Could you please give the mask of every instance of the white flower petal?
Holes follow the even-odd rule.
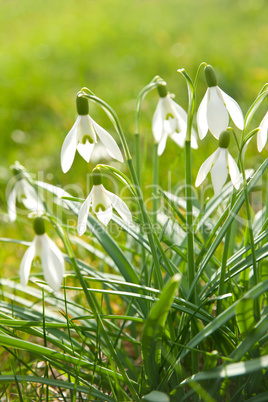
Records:
[[[86,230],[87,226],[87,219],[92,198],[93,191],[94,187],[93,188],[86,199],[82,205],[78,214],[78,220],[77,227],[78,235],[81,236],[83,235]]]
[[[110,160],[111,158],[102,142],[98,142],[95,144],[94,151],[90,158],[92,163],[94,164],[98,164],[101,161],[106,160]]]
[[[176,132],[176,131],[178,127],[178,123],[177,119],[169,117],[166,121],[165,119],[163,123],[164,133],[163,137],[165,134],[170,135]]]
[[[97,142],[97,139],[95,131],[93,126],[91,117],[88,115],[81,115],[79,120],[78,129],[78,141],[79,143],[83,143],[83,140],[85,136],[89,136],[90,137],[92,142],[95,143]]]
[[[119,197],[113,193],[110,192],[105,189],[106,190],[104,190],[110,201],[113,207],[118,213],[124,221],[130,224],[132,221],[132,216],[130,211],[128,207],[124,201]]]
[[[176,117],[181,121],[182,120],[186,126],[187,124],[187,115],[186,111],[171,98],[169,98],[170,104],[171,104],[173,109],[174,109],[176,113]]]
[[[218,148],[219,152],[219,154],[217,160],[216,160],[214,165],[211,170],[211,177],[215,195],[218,195],[221,191],[221,190],[227,179],[228,175],[227,163],[227,159],[228,149]]]
[[[224,92],[224,91],[219,88],[220,91],[227,109],[235,125],[241,130],[243,130],[244,126],[244,119],[242,111],[240,107],[236,101],[231,97]]]
[[[72,128],[65,138],[65,139],[62,146],[61,153],[61,166],[64,173],[66,173],[70,168],[73,162],[75,155],[77,145],[78,141],[78,125],[80,121],[81,116],[78,116],[78,117]]]
[[[217,87],[210,87],[208,90],[208,94],[207,117],[208,127],[212,134],[218,139],[221,132],[227,129],[229,121],[229,116],[220,93],[217,91]]]
[[[33,260],[35,256],[36,249],[35,248],[35,244],[36,238],[34,238],[34,240],[26,251],[21,261],[19,273],[20,277],[20,281],[22,285],[22,286],[26,286],[28,282],[31,266]]]
[[[159,141],[158,150],[158,154],[159,156],[162,155],[163,151],[164,152],[166,145],[166,143],[168,135],[165,131],[164,134],[160,142]]]
[[[121,152],[116,142],[112,136],[92,119],[91,120],[91,121],[95,129],[98,136],[105,147],[110,156],[116,159],[121,162],[125,161],[124,160]]]
[[[268,112],[267,112],[264,117],[259,126],[260,129],[257,134],[257,147],[259,152],[261,152],[266,144],[267,140],[268,132]]]
[[[110,201],[106,194],[106,191],[103,185],[101,184],[99,185],[95,185],[93,186],[92,201],[92,208],[94,212],[98,212],[100,211],[96,210],[101,205],[104,209],[108,209],[111,205]]]
[[[45,210],[44,206],[42,202],[38,196],[34,188],[24,179],[21,179],[24,181],[23,186],[24,186],[24,190],[25,198],[22,198],[22,202],[26,208],[32,211],[43,211]]]
[[[208,174],[211,169],[212,166],[215,162],[219,155],[220,149],[218,148],[217,150],[204,161],[199,170],[197,176],[195,183],[196,188],[197,187],[204,181]]]
[[[49,286],[55,291],[59,290],[61,286],[64,274],[64,259],[62,253],[52,240],[45,234],[40,236],[42,244],[42,248],[41,261],[43,269],[45,279]]]
[[[201,140],[206,136],[208,130],[207,115],[208,94],[208,88],[204,96],[204,97],[201,102],[197,112],[197,123],[199,136]]]
[[[110,221],[112,217],[112,208],[111,206],[104,211],[99,210],[99,212],[95,212],[97,217],[100,222],[106,226],[107,226]]]
[[[237,165],[235,161],[232,157],[228,151],[228,160],[229,172],[231,180],[234,186],[237,190],[239,189],[241,180],[240,177],[240,173]]]
[[[182,148],[183,148],[185,144],[186,133],[185,131],[183,132],[178,133],[176,132],[171,135],[170,136],[173,141]]]
[[[198,149],[197,134],[195,130],[193,129],[192,128],[191,135],[191,148],[196,149]]]
[[[94,143],[92,144],[87,141],[86,142],[85,144],[81,143],[78,143],[77,148],[77,150],[79,153],[87,163],[90,161],[91,155],[95,145]]]
[[[163,124],[164,120],[163,107],[163,98],[160,98],[157,105],[156,109],[153,116],[152,123],[152,130],[154,138],[156,143],[159,143],[163,135]]]
[[[15,184],[13,188],[11,191],[7,200],[8,215],[9,217],[10,222],[14,222],[15,221],[17,216],[16,211],[16,186]]]

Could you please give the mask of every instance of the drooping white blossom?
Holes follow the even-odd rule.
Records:
[[[268,129],[268,113],[267,111],[259,126],[259,130],[257,134],[257,147],[259,152],[261,152],[266,144],[267,143]]]
[[[22,178],[17,180],[14,185],[7,199],[7,204],[9,220],[13,223],[15,221],[17,216],[16,207],[16,201],[21,202],[28,209],[33,212],[42,212],[45,210],[44,206],[42,202],[38,196],[33,186],[30,185],[26,179]]]
[[[36,235],[33,240],[29,247],[26,251],[22,259],[20,266],[20,280],[22,285],[25,286],[27,285],[30,273],[31,266],[33,261],[36,257],[40,258],[45,280],[51,288],[55,291],[60,289],[64,274],[65,269],[63,256],[60,250],[44,231],[45,230],[40,231],[36,230]],[[34,220],[40,223],[41,218],[37,218]]]
[[[244,126],[244,118],[240,107],[236,101],[228,95],[217,85],[217,81],[214,70],[211,66],[205,67],[205,72],[208,88],[202,101],[201,102],[197,112],[197,123],[199,136],[201,140],[207,135],[208,130],[218,139],[222,131],[226,130],[229,124],[229,115],[237,127],[242,130]]]
[[[113,158],[123,163],[123,156],[114,138],[91,118],[88,113],[88,100],[80,96],[77,99],[77,106],[78,116],[72,128],[65,138],[61,151],[61,166],[64,173],[66,173],[71,167],[77,150],[82,157],[88,162],[90,161],[91,155],[99,139],[109,155]]]
[[[122,199],[116,195],[106,190],[102,184],[95,184],[92,189],[90,193],[82,205],[78,215],[78,223],[77,227],[79,236],[81,236],[86,230],[87,223],[87,219],[90,208],[92,208],[92,210],[96,215],[100,222],[107,226],[112,217],[113,211],[113,207],[124,221],[131,224],[132,216],[128,207]]]
[[[161,96],[158,102],[157,107],[154,113],[152,123],[152,129],[155,141],[158,145],[158,155],[160,155],[164,152],[166,145],[167,138],[170,137],[175,143],[181,147],[184,147],[186,137],[187,123],[187,114],[184,109],[180,106],[171,98],[170,94],[166,94],[165,96]],[[192,129],[191,138],[191,144],[192,148],[196,149],[198,148],[197,139],[197,135],[194,129]]]
[[[221,191],[227,179],[229,173],[232,182],[235,188],[238,190],[241,182],[240,177],[240,173],[237,165],[233,158],[230,154],[228,150],[229,138],[226,139],[227,136],[230,135],[228,131],[224,131],[226,132],[221,133],[220,140],[220,145],[216,151],[206,159],[199,169],[195,183],[196,187],[200,186],[207,176],[210,171],[211,174],[212,183],[215,195],[218,195]],[[221,137],[225,134],[225,138]]]

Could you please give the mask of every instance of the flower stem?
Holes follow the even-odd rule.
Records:
[[[186,160],[185,158],[186,174],[186,217],[187,239],[187,246],[188,268],[188,275],[189,285],[190,287],[194,279],[195,273],[194,250],[194,235],[192,205],[192,186],[191,163],[191,145],[190,141],[185,141],[185,154]],[[191,301],[195,302],[195,289],[191,298]]]
[[[193,196],[192,189],[192,176],[191,153],[191,138],[193,119],[195,107],[196,92],[195,87],[190,77],[184,69],[180,71],[184,76],[187,82],[188,94],[188,103],[187,126],[185,145],[185,160],[186,182],[186,219],[187,241],[187,264],[189,288],[190,289],[195,277],[195,267],[194,242],[193,208],[192,201]],[[192,372],[194,373],[198,373],[198,355],[195,350],[191,352]],[[193,317],[191,324],[191,337],[193,338],[196,334],[196,325]],[[196,304],[196,290],[195,287],[189,299],[192,303]],[[197,77],[195,81],[197,83]]]
[[[243,160],[243,158],[241,158],[240,164],[242,169],[243,181],[243,189],[245,198],[245,202],[247,218],[247,222],[249,234],[249,238],[251,247],[252,260],[253,270],[253,274],[254,286],[256,286],[259,282],[259,278],[258,267],[256,259],[256,253],[254,239],[254,235],[252,225],[250,206],[249,199],[247,184]],[[257,298],[254,303],[254,309],[256,320],[259,321],[260,317],[260,310],[259,299]]]
[[[143,219],[144,225],[144,231],[147,235],[155,265],[155,279],[157,288],[162,288],[163,282],[162,274],[156,247],[154,240],[154,230],[148,217],[144,203],[141,189],[139,185],[135,170],[134,168],[132,159],[128,159],[127,162],[133,182],[135,186],[137,199]]]
[[[152,219],[154,227],[156,228],[157,223],[157,219],[158,199],[158,194],[159,174],[159,163],[158,148],[158,144],[154,142],[153,151],[153,181],[152,192],[152,196],[153,214]]]

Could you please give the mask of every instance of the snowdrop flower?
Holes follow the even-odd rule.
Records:
[[[181,147],[184,147],[186,137],[187,121],[187,114],[184,109],[175,102],[168,93],[165,85],[161,84],[162,85],[158,85],[158,90],[160,97],[157,107],[153,116],[152,125],[152,129],[155,141],[158,145],[158,155],[161,155],[165,149],[168,136],[178,145]],[[198,148],[196,131],[192,128],[191,144],[192,148],[196,149]]]
[[[22,178],[17,180],[14,185],[8,197],[7,201],[8,215],[11,222],[15,221],[17,216],[16,209],[16,200],[23,203],[24,206],[31,211],[34,212],[44,211],[45,209],[43,204],[39,198],[34,188],[30,185],[26,179]]]
[[[93,187],[90,193],[82,205],[78,215],[78,223],[77,227],[79,236],[81,236],[86,231],[87,221],[87,217],[89,212],[90,206],[94,212],[101,223],[107,226],[112,217],[113,207],[118,213],[122,219],[128,223],[131,223],[132,217],[130,212],[127,206],[123,201],[123,200],[114,194],[106,190],[102,184],[102,180],[100,171],[96,168],[93,172]]]
[[[64,274],[64,259],[62,253],[52,240],[48,236],[45,232],[44,220],[40,217],[36,217],[34,221],[34,228],[36,235],[33,240],[30,246],[25,253],[22,259],[20,266],[20,280],[22,285],[25,286],[27,285],[31,267],[34,258],[39,257],[42,265],[45,279],[50,287],[55,291],[59,290],[61,285]]]
[[[195,184],[196,188],[203,182],[210,171],[215,195],[219,194],[228,177],[228,169],[230,176],[231,180],[235,188],[238,190],[240,186],[240,173],[236,163],[228,151],[227,147],[228,148],[230,140],[230,131],[225,131],[220,134],[219,141],[219,146],[217,150],[209,157],[206,160],[201,166],[198,173]]]
[[[78,116],[72,128],[64,140],[61,151],[61,166],[64,173],[66,173],[70,168],[72,164],[77,150],[88,163],[98,138],[103,144],[111,157],[123,162],[123,156],[116,142],[110,134],[100,126],[89,116],[88,111],[89,111],[87,99],[81,96],[77,96],[76,100]]]
[[[257,134],[257,147],[259,152],[261,152],[266,144],[267,140],[268,132],[268,113],[267,111],[264,117],[259,126],[260,129]]]
[[[217,79],[213,68],[209,65],[205,67],[205,75],[208,87],[204,97],[199,107],[197,114],[197,121],[199,136],[202,140],[206,135],[209,128],[214,137],[218,139],[221,132],[227,129],[229,122],[229,115],[237,127],[242,130],[244,126],[244,120],[242,112],[237,102],[228,95],[217,86]]]

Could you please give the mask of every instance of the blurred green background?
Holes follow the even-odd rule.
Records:
[[[266,0],[62,0],[1,0],[0,5],[0,27],[1,36],[0,59],[0,146],[1,152],[0,173],[1,195],[1,236],[13,234],[16,224],[8,225],[6,221],[5,186],[10,177],[9,165],[18,160],[31,172],[43,171],[45,179],[57,184],[77,183],[83,184],[84,176],[94,165],[89,166],[77,155],[72,168],[65,176],[60,170],[60,150],[64,139],[76,118],[75,97],[81,87],[86,86],[112,106],[118,114],[131,146],[133,142],[135,102],[137,94],[157,73],[167,81],[169,90],[176,94],[176,102],[187,108],[187,93],[184,78],[177,73],[177,69],[184,67],[192,77],[201,62],[205,61],[215,67],[221,88],[237,100],[245,113],[268,78],[268,27],[267,22],[268,4]],[[143,104],[142,127],[142,144],[147,144],[149,163],[151,156],[150,147],[152,143],[151,119],[158,100],[156,91],[148,96]],[[166,151],[159,162],[164,176],[170,161],[178,155],[183,166],[175,166],[175,179],[184,178],[183,153],[169,140]],[[208,135],[201,150],[193,153],[193,167],[195,172],[217,143]],[[113,134],[111,124],[98,108],[93,107],[91,116]],[[199,104],[206,89],[202,73],[197,96]],[[265,106],[257,115],[258,123],[264,115]],[[20,238],[24,235],[19,231],[14,236]]]

